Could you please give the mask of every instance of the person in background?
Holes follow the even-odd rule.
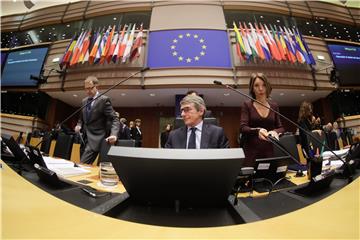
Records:
[[[181,107],[181,116],[184,121],[185,126],[181,127],[170,132],[168,139],[165,145],[165,148],[183,149],[196,149],[219,148],[228,148],[229,144],[228,140],[225,135],[223,128],[210,124],[206,124],[203,120],[204,114],[206,110],[206,106],[204,101],[201,97],[192,95],[187,95],[182,99],[180,103]]]
[[[313,112],[313,107],[311,103],[306,101],[303,101],[300,106],[298,117],[298,122],[299,126],[308,132],[310,132],[313,130],[315,121],[312,120],[314,119]],[[306,133],[301,129],[299,129],[300,144],[308,156],[309,156],[309,149],[310,151],[308,137]]]
[[[141,119],[136,119],[135,122],[135,126],[131,129],[131,133],[132,139],[136,140],[135,141],[135,147],[142,147],[142,134],[140,126],[141,126]]]
[[[134,121],[130,121],[129,123],[130,135],[131,139],[133,139],[132,133],[133,131],[133,127],[134,129],[135,125]]]
[[[88,76],[84,82],[84,86],[87,96],[82,101],[82,106],[88,105],[83,109],[77,124],[74,130],[78,133],[83,128],[87,141],[84,152],[81,156],[81,163],[92,164],[95,160],[100,150],[101,143],[105,139],[109,144],[113,144],[117,141],[117,137],[120,123],[111,104],[110,98],[104,95],[100,96],[98,89],[99,81],[95,76]],[[108,121],[112,123],[110,136],[106,137],[106,129]]]
[[[169,134],[172,129],[172,125],[171,124],[167,124],[164,131],[161,134],[160,138],[161,148],[164,148],[168,138]]]
[[[241,108],[240,131],[242,133],[242,137],[245,137],[243,146],[245,157],[243,167],[254,167],[256,159],[272,157],[273,155],[273,144],[266,139],[270,135],[278,139],[280,133],[284,132],[279,116],[275,113],[266,108],[270,107],[275,110],[279,111],[278,105],[268,99],[272,90],[271,86],[264,74],[260,73],[255,73],[251,75],[249,83],[249,92],[252,97],[264,105],[252,100],[244,102]]]
[[[118,139],[131,139],[130,129],[126,124],[127,121],[126,118],[120,118],[120,123],[122,124],[121,128],[119,132]]]

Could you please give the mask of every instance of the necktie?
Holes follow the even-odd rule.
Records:
[[[188,149],[196,149],[196,136],[195,131],[196,133],[196,129],[194,126],[192,129],[191,127],[191,132],[188,144]]]
[[[86,114],[87,119],[88,121],[90,117],[91,105],[93,103],[90,103],[93,99],[94,98],[90,97],[87,99]]]

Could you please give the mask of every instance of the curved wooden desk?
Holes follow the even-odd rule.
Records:
[[[179,238],[203,238],[207,239],[234,238],[266,238],[279,239],[320,238],[324,239],[337,238],[360,239],[359,228],[360,205],[359,198],[360,180],[359,178],[336,193],[314,204],[294,212],[270,219],[248,224],[209,228],[183,228],[163,227],[139,224],[115,219],[87,211],[56,198],[33,185],[17,174],[1,161],[0,176],[1,193],[2,239],[14,238],[23,239],[49,239],[53,238],[60,239],[73,239],[148,238],[156,239]]]

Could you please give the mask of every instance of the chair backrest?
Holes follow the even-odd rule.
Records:
[[[54,157],[57,157],[66,159],[70,160],[73,143],[73,135],[68,135],[64,133],[59,133],[58,136],[55,147],[54,153]]]
[[[45,153],[48,154],[49,154],[51,143],[52,138],[50,133],[46,132],[43,137],[43,142],[42,142],[40,150]]]
[[[284,135],[280,137],[279,141],[281,145],[282,146],[298,161],[300,162],[300,159],[297,146],[297,140],[295,135],[291,134],[287,135]],[[278,148],[279,147],[274,146],[274,155],[275,157],[286,156],[286,154]]]
[[[132,147],[135,147],[135,140],[131,139],[119,139],[116,144],[116,146]]]

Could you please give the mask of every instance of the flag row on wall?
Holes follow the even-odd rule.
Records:
[[[84,30],[79,34],[75,34],[71,40],[60,62],[60,68],[68,67],[67,68],[75,66],[77,64],[83,64],[87,62],[90,64],[100,64],[114,62],[124,63],[133,61],[140,56],[143,43],[142,41],[143,35],[143,27],[142,23],[139,30],[135,38],[135,32],[136,24],[127,24],[122,27],[120,25],[116,30],[116,26],[100,29],[96,31],[88,30]]]
[[[293,63],[304,63],[314,65],[316,64],[314,59],[305,41],[297,28],[292,29],[274,25],[275,26],[269,25],[269,27],[265,24],[248,24],[239,22],[238,27],[235,22],[233,24],[236,37],[236,48],[237,56],[243,61],[248,61],[257,58],[266,61],[274,60],[279,61],[287,61]]]

